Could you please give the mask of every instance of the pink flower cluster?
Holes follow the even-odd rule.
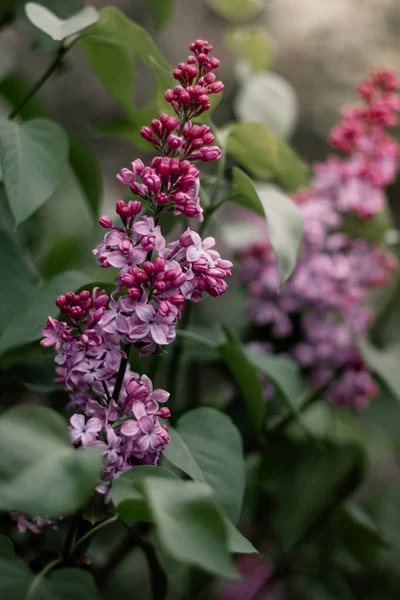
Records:
[[[149,127],[142,127],[141,132],[142,137],[151,143],[161,156],[155,157],[147,168],[139,158],[133,162],[130,169],[123,168],[117,177],[122,184],[129,186],[132,192],[149,202],[155,216],[166,207],[172,207],[176,215],[183,214],[188,217],[196,217],[203,221],[203,211],[200,205],[200,188],[199,171],[193,163],[195,161],[214,161],[220,158],[221,152],[218,146],[212,146],[214,137],[208,126],[193,124],[191,120],[210,108],[209,96],[220,92],[223,88],[222,82],[216,81],[213,71],[219,67],[218,59],[209,57],[212,47],[207,41],[197,40],[189,46],[195,56],[189,56],[186,63],[181,63],[174,72],[174,76],[181,84],[166,92],[165,99],[172,105],[177,117],[162,113],[159,119],[154,119]]]
[[[267,326],[273,346],[280,349],[284,348],[299,362],[314,384],[323,385],[335,377],[327,392],[336,404],[363,409],[378,390],[359,354],[356,345],[357,339],[365,333],[373,315],[367,302],[370,291],[387,283],[396,265],[396,261],[382,245],[351,237],[341,231],[346,212],[364,220],[377,213],[387,201],[382,188],[393,181],[399,160],[399,147],[385,132],[385,128],[395,124],[400,105],[398,97],[392,93],[399,86],[393,75],[385,71],[377,71],[370,76],[360,88],[359,93],[366,101],[366,107],[346,109],[343,123],[333,131],[331,138],[333,146],[347,153],[347,158],[330,157],[325,164],[316,165],[310,190],[298,192],[294,199],[304,216],[304,239],[301,254],[294,273],[278,295],[279,274],[273,252],[268,240],[262,239],[239,250],[241,280],[250,292],[249,309],[252,320],[259,325]]]
[[[157,463],[160,453],[169,441],[168,426],[159,420],[170,418],[170,409],[159,406],[168,400],[169,393],[162,389],[154,389],[150,378],[132,372],[128,362],[130,346],[135,343],[141,355],[152,354],[175,340],[177,322],[183,313],[185,300],[199,303],[204,293],[217,297],[227,290],[226,278],[231,274],[232,263],[222,259],[214,248],[215,240],[209,237],[202,240],[198,233],[188,228],[177,241],[167,244],[158,223],[163,212],[172,208],[176,214],[184,213],[188,217],[201,216],[199,171],[192,162],[196,160],[210,161],[220,158],[220,149],[211,145],[214,138],[208,126],[192,124],[189,119],[209,108],[208,96],[221,90],[223,86],[210,71],[218,67],[219,61],[208,56],[212,48],[207,42],[199,40],[190,45],[195,56],[189,57],[187,65],[180,65],[174,74],[182,86],[166,93],[167,100],[174,93],[173,107],[179,118],[163,114],[141,133],[161,154],[147,167],[138,159],[133,162],[130,170],[124,168],[117,177],[119,181],[129,186],[134,194],[148,202],[149,216],[140,200],[116,201],[116,212],[121,222],[115,226],[110,216],[102,215],[98,222],[107,231],[102,242],[93,250],[102,268],[117,268],[116,288],[110,296],[96,287],[92,291],[70,292],[57,298],[56,304],[64,318],[60,320],[49,317],[43,332],[42,346],[54,346],[56,351],[57,381],[65,386],[70,396],[69,409],[75,411],[70,420],[70,439],[76,448],[94,446],[101,450],[105,458],[102,484],[97,489],[108,500],[112,480],[122,472],[137,465]],[[35,531],[43,521],[21,521],[21,525]]]

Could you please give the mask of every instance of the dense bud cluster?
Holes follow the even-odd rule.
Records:
[[[351,237],[341,230],[347,215],[366,220],[376,214],[387,202],[383,188],[393,181],[399,160],[399,148],[395,141],[387,135],[384,129],[395,124],[396,113],[400,111],[399,98],[392,93],[399,87],[395,77],[387,71],[377,71],[370,76],[358,90],[366,102],[365,107],[345,109],[343,123],[332,131],[331,144],[347,154],[346,158],[331,157],[324,163],[315,166],[313,179],[309,190],[299,192],[294,199],[304,216],[304,237],[302,251],[294,273],[279,295],[276,293],[279,282],[279,275],[274,255],[269,242],[263,239],[250,244],[239,251],[241,262],[241,279],[250,292],[249,311],[254,323],[269,327],[273,341],[281,348],[285,340],[289,351],[309,375],[314,385],[322,385],[334,379],[328,390],[329,397],[337,404],[363,409],[378,390],[358,352],[356,342],[366,331],[373,315],[367,301],[372,289],[386,285],[397,263],[382,245]]]

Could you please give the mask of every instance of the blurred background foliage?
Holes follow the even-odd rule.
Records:
[[[249,335],[242,291],[234,280],[227,297],[203,303],[195,312],[192,330],[220,344],[217,349],[189,339],[185,342],[185,370],[177,378],[174,399],[176,415],[185,408],[207,405],[228,411],[245,440],[247,481],[241,528],[261,552],[250,573],[262,562],[266,570],[258,589],[262,588],[271,564],[278,565],[279,580],[274,590],[244,595],[160,555],[169,572],[173,598],[283,598],[305,600],[398,600],[400,593],[400,530],[399,425],[400,421],[398,361],[394,352],[381,364],[381,395],[362,416],[336,410],[323,403],[314,403],[300,420],[294,419],[283,435],[272,431],[261,453],[248,424],[257,412],[244,419],[229,375],[241,369],[244,379],[238,382],[241,396],[261,394],[253,361],[233,349],[214,326],[221,321],[239,337]],[[9,293],[0,280],[1,326],[5,330],[17,308],[23,315],[0,340],[1,400],[4,407],[23,399],[38,399],[63,411],[67,397],[53,384],[54,359],[33,343],[42,324],[35,321],[28,305],[21,303],[21,293],[40,295],[36,287],[39,279],[52,288],[43,295],[44,304],[67,288],[79,288],[88,281],[112,284],[113,273],[98,268],[90,252],[103,236],[95,220],[99,211],[110,209],[121,191],[114,174],[136,157],[149,158],[138,130],[155,115],[160,99],[155,75],[140,61],[143,41],[138,41],[133,53],[139,61],[120,47],[110,59],[109,48],[97,40],[84,40],[70,51],[57,72],[20,114],[21,120],[48,117],[63,125],[69,136],[69,166],[47,202],[14,231],[14,217],[5,204],[4,187],[0,185],[1,226],[0,249],[0,272],[15,279],[15,291]],[[219,127],[236,120],[258,120],[279,136],[288,140],[307,163],[324,159],[328,151],[327,136],[343,105],[353,100],[355,87],[372,67],[383,64],[400,72],[400,4],[395,0],[338,0],[334,2],[311,0],[123,0],[112,3],[153,36],[166,63],[175,65],[195,37],[208,38],[221,62],[221,78],[225,84],[224,97],[212,116]],[[49,64],[60,45],[28,23],[20,0],[2,0],[0,11],[0,116],[9,114]],[[294,363],[280,375],[281,362],[255,364],[275,385],[279,398],[267,408],[269,416],[290,416],[308,392]],[[116,559],[103,598],[145,598],[148,587],[141,551],[134,549],[120,564]],[[372,336],[378,345],[400,347],[400,292],[397,282],[388,290]],[[106,530],[92,544],[89,554],[99,581],[105,581],[104,560],[124,538],[124,530],[115,528],[112,538]],[[32,557],[40,545],[57,548],[64,533],[61,526],[59,532],[46,532],[42,539],[31,536],[28,550],[20,535],[13,533],[14,544]],[[232,238],[255,233],[235,224],[229,211],[222,210],[215,226],[228,247]],[[84,0],[40,0],[62,18],[68,17],[83,8]],[[384,215],[361,233],[378,240],[394,227]],[[100,73],[106,60],[117,62],[125,82],[116,79],[103,86]],[[399,182],[388,191],[396,223],[400,223]],[[167,356],[157,373],[156,386],[164,386],[169,367]],[[140,359],[140,371],[151,372],[154,358]],[[30,250],[31,262],[20,254],[17,240]],[[107,3],[99,0],[91,3],[99,9]],[[22,192],[29,197],[33,180]],[[20,330],[25,344],[17,344]],[[171,227],[180,228],[179,218]],[[134,369],[139,358],[133,356]],[[162,79],[162,69],[155,73]]]

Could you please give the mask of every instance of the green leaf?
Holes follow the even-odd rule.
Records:
[[[61,19],[49,9],[42,5],[34,2],[28,2],[25,6],[25,11],[26,15],[33,25],[51,37],[54,41],[60,41],[85,29],[96,22],[99,18],[99,14],[95,8],[90,6],[83,9],[81,11],[67,19]]]
[[[227,519],[225,519],[225,523],[227,528],[228,534],[228,544],[229,550],[233,553],[241,554],[245,554],[258,553],[258,552],[251,542],[245,538],[235,526]]]
[[[229,28],[224,37],[226,43],[230,50],[234,52],[239,58],[245,60],[251,67],[253,71],[265,71],[271,69],[274,61],[274,52],[272,40],[263,29],[252,27],[237,27],[235,28]]]
[[[235,124],[229,129],[226,150],[229,155],[257,179],[266,181],[275,178],[287,191],[295,191],[299,188],[307,185],[309,172],[308,167],[286,143],[280,139],[265,125],[254,122]]]
[[[392,215],[389,207],[385,206],[381,211],[368,220],[363,220],[353,213],[345,213],[343,216],[343,222],[340,229],[351,237],[356,238],[360,238],[372,243],[384,243],[386,233],[394,228],[394,224]]]
[[[238,168],[233,167],[233,176],[237,186],[237,193],[234,198],[236,202],[265,217],[270,241],[276,258],[280,276],[280,288],[293,272],[301,245],[303,232],[303,220],[301,211],[287,196],[274,186],[270,185],[260,185],[256,188],[248,176]]]
[[[235,524],[239,519],[243,500],[245,480],[245,471],[242,444],[240,434],[228,416],[215,409],[207,407],[201,407],[185,413],[178,421],[176,430],[170,429],[171,441],[163,451],[163,455],[172,463],[196,481],[209,483],[230,520]]]
[[[132,102],[133,86],[133,69],[136,60],[140,60],[149,68],[155,72],[160,88],[170,87],[173,83],[170,67],[145,29],[129,19],[115,7],[106,7],[100,11],[100,19],[91,30],[90,34],[84,37],[81,42],[84,51],[96,74],[109,91],[131,112],[133,112]],[[118,69],[114,68],[118,63]]]
[[[103,459],[98,449],[94,447],[76,451],[70,444],[67,422],[57,413],[47,407],[23,405],[8,410],[0,418],[0,509],[11,511],[15,510],[34,515],[57,517],[73,513],[86,502],[100,480],[100,475]]]
[[[85,54],[92,68],[102,83],[115,98],[129,111],[133,111],[134,72],[134,62],[130,53],[126,48],[112,39],[108,39],[99,35],[93,34],[82,38],[81,43]]]
[[[157,111],[157,107],[152,104],[151,106],[141,109],[122,117],[117,118],[102,124],[95,128],[105,135],[116,136],[128,140],[140,149],[149,151],[149,143],[141,137],[140,130],[144,123],[150,123]]]
[[[260,371],[279,393],[288,409],[293,412],[299,404],[304,392],[304,387],[300,369],[296,362],[288,358],[268,353],[261,353],[250,350],[246,350],[246,356],[258,371]]]
[[[351,444],[337,444],[326,443],[323,448],[303,443],[296,443],[289,447],[287,458],[277,449],[279,456],[269,456],[266,462],[267,469],[272,469],[273,477],[279,479],[274,484],[275,489],[273,506],[271,510],[270,520],[275,534],[284,548],[288,549],[304,538],[310,528],[318,525],[320,519],[324,519],[338,503],[349,496],[360,483],[364,470],[364,456],[359,445]],[[295,498],[295,509],[293,503]]]
[[[71,600],[100,600],[93,578],[91,574],[81,569],[73,568],[62,569],[51,573],[48,577],[43,577],[39,574],[34,575],[25,562],[14,554],[0,555],[0,596],[5,600]]]
[[[358,342],[358,348],[364,360],[370,369],[382,379],[397,400],[400,401],[400,371],[399,367],[400,361],[400,343],[387,346],[383,351],[375,347],[366,339],[363,339]]]
[[[52,280],[45,283],[40,287],[29,295],[22,291],[25,302],[19,311],[14,311],[13,318],[9,320],[8,325],[0,338],[0,355],[12,348],[36,341],[41,338],[41,330],[46,324],[47,316],[57,317],[59,311],[55,304],[57,296],[70,291],[74,291],[81,287],[87,283],[88,276],[82,273],[72,271],[60,274]]]
[[[238,575],[228,549],[228,536],[223,515],[215,501],[212,490],[208,485],[198,482],[186,482],[164,478],[151,477],[143,479],[143,492],[149,506],[156,529],[156,536],[163,550],[177,560],[184,563],[193,565],[213,574],[229,578],[237,578]]]
[[[351,553],[361,565],[367,569],[371,569],[375,567],[379,551],[388,546],[384,538],[383,534],[369,515],[364,510],[361,506],[353,502],[348,502],[338,510],[338,525],[342,541],[347,551]]]
[[[220,16],[232,22],[242,22],[251,19],[261,12],[264,7],[263,0],[206,0],[211,9]]]
[[[114,480],[112,488],[112,499],[116,507],[117,514],[121,518],[130,518],[138,521],[151,522],[152,518],[140,487],[146,477],[161,477],[173,479],[180,479],[173,472],[161,467],[153,466],[137,466],[121,474]]]
[[[84,141],[76,136],[70,135],[69,140],[70,155],[69,153],[70,164],[75,174],[84,194],[90,211],[96,221],[99,215],[99,210],[102,197],[102,180],[101,171],[94,152]]]
[[[263,390],[263,387],[256,369],[247,357],[245,352],[242,348],[239,343],[232,339],[218,346],[218,352],[229,368],[243,399],[246,411],[254,430],[259,431],[263,425],[266,411],[266,401]]]
[[[85,251],[84,244],[84,240],[78,235],[64,235],[60,233],[51,240],[48,247],[43,255],[38,262],[39,269],[42,275],[45,279],[50,279],[70,269],[73,269],[79,262],[83,251]]]
[[[36,119],[20,124],[3,119],[0,122],[0,140],[1,166],[8,199],[13,214],[17,225],[32,215],[54,192],[60,180],[67,163],[68,153],[68,139],[62,128],[54,122],[44,119]]]
[[[24,76],[17,72],[10,72],[0,80],[0,94],[12,108],[14,108],[21,103],[21,100],[26,97],[33,84]],[[37,118],[46,118],[47,112],[35,95],[18,113],[18,117],[23,121]]]
[[[157,28],[161,28],[165,26],[170,20],[174,12],[174,8],[175,0],[148,0],[149,9],[152,15],[153,20]]]
[[[14,553],[14,547],[10,539],[4,535],[0,533],[0,555]]]
[[[7,232],[0,231],[0,304],[1,308],[0,315],[0,332],[2,333],[8,325],[13,316],[19,314],[27,299],[31,297],[38,283],[38,278],[31,265],[29,265],[21,249],[18,245],[14,237],[11,237]]]

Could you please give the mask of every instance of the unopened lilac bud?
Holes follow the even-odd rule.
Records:
[[[150,141],[153,139],[153,134],[152,130],[148,127],[142,127],[141,131],[141,135],[145,140]]]
[[[171,413],[170,409],[166,407],[162,407],[158,412],[159,416],[164,419],[169,419],[171,415]]]
[[[165,259],[164,259],[161,257],[157,257],[153,262],[154,268],[156,272],[160,273],[164,270],[165,266]]]
[[[173,90],[172,89],[168,89],[165,94],[165,98],[167,102],[172,102],[175,98],[175,94]]]
[[[154,271],[154,266],[152,262],[148,261],[147,261],[143,263],[142,267],[144,271],[148,274],[152,274]]]
[[[221,156],[221,151],[219,147],[217,146],[210,146],[212,147],[203,148],[201,152],[203,161],[209,161],[218,160]]]
[[[164,192],[159,192],[155,196],[157,204],[161,205],[165,205],[168,204],[169,200],[169,195]]]
[[[56,302],[55,302],[57,307],[61,309],[65,307],[68,303],[65,296],[63,295],[61,295],[57,297]]]
[[[119,244],[119,248],[122,254],[129,254],[133,247],[131,242],[128,240],[124,240]]]
[[[141,295],[141,291],[137,288],[133,287],[129,289],[128,292],[129,297],[135,300],[137,300],[139,299]]]
[[[222,82],[221,81],[217,81],[210,85],[210,88],[209,88],[212,93],[217,93],[221,92],[224,88],[224,86]]]
[[[113,225],[112,220],[109,216],[105,215],[101,215],[99,218],[99,223],[101,226],[102,227],[106,229],[110,229],[112,226]]]
[[[127,272],[120,275],[120,281],[122,285],[128,288],[134,287],[136,284],[136,280],[134,276],[131,273]]]
[[[129,201],[127,207],[128,207],[129,213],[131,216],[135,216],[139,214],[142,210],[143,205],[140,201],[136,200],[137,201]]]
[[[159,292],[163,292],[165,290],[166,286],[165,282],[163,281],[157,281],[154,286],[157,291]]]

